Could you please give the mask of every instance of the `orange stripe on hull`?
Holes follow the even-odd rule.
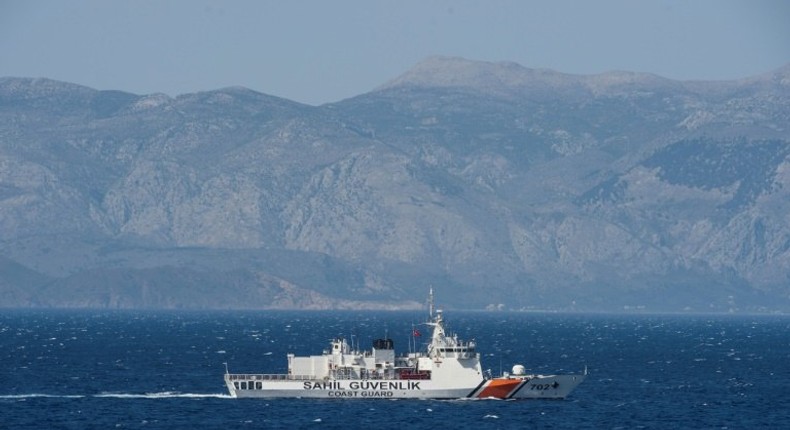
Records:
[[[492,379],[486,386],[478,396],[480,398],[494,397],[495,398],[505,399],[522,381],[521,379]]]

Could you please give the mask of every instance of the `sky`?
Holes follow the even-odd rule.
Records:
[[[240,85],[256,91],[314,105],[333,102],[368,92],[405,72],[420,61],[432,55],[457,56],[473,60],[515,62],[530,68],[541,68],[576,74],[594,74],[614,70],[646,72],[681,80],[729,80],[765,73],[790,63],[790,1],[782,0],[614,0],[578,1],[485,0],[472,1],[422,0],[255,0],[0,0],[0,76],[52,78],[103,90],[119,90],[140,94],[163,93],[171,96]]]

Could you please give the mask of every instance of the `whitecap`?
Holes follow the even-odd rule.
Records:
[[[39,398],[82,398],[86,396],[82,395],[60,395],[54,394],[34,393],[29,394],[22,394],[4,395],[0,395],[0,399],[16,399]]]
[[[102,393],[94,395],[93,397],[100,398],[138,399],[150,399],[173,398],[194,398],[198,399],[205,398],[232,398],[229,394],[213,393],[191,393],[169,392],[154,392],[150,393]]]

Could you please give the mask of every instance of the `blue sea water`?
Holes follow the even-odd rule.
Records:
[[[790,421],[790,318],[777,316],[728,316],[594,315],[446,312],[449,329],[465,339],[475,338],[485,366],[496,374],[518,363],[537,373],[579,373],[587,366],[589,377],[566,400],[381,400],[231,399],[222,382],[226,362],[231,372],[277,373],[286,371],[286,352],[302,355],[319,354],[333,337],[343,336],[368,348],[372,339],[389,335],[399,351],[407,351],[412,325],[425,319],[422,314],[398,312],[145,312],[4,310],[0,315],[0,428],[16,429],[329,428],[454,428],[626,429],[639,428],[788,428]]]

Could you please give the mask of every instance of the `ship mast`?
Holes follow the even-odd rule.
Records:
[[[433,321],[434,309],[434,301],[433,290],[431,286],[429,289],[428,305],[429,309],[429,315],[430,321]]]

